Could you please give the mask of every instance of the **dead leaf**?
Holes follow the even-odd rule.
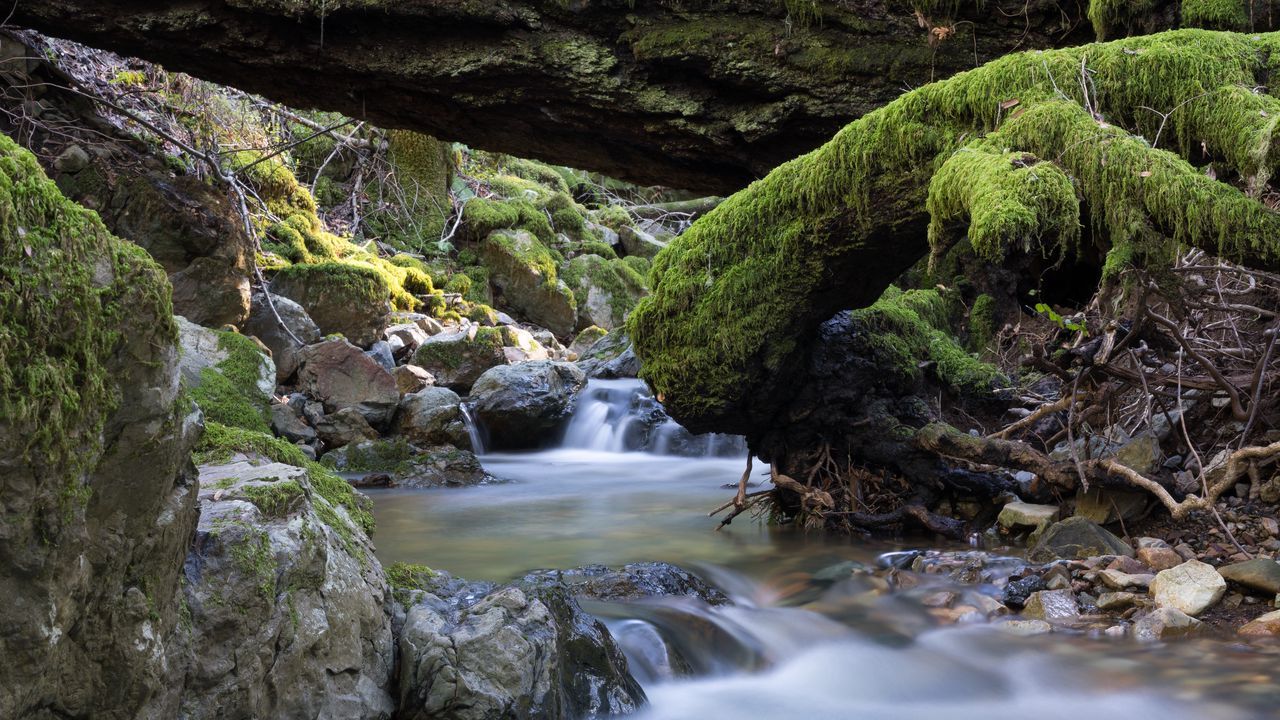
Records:
[[[1007,110],[1020,104],[1020,100],[1017,98],[1010,98],[1012,99],[1005,100],[1000,103],[1000,108],[1003,110]]]

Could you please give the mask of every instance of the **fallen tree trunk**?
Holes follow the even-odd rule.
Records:
[[[715,192],[737,190],[784,161],[819,145],[846,123],[890,101],[905,88],[945,77],[1016,50],[1082,42],[1094,33],[1079,4],[1047,0],[993,0],[981,4],[919,0],[741,0],[731,3],[705,1],[566,0],[309,2],[196,0],[179,4],[154,0],[50,2],[16,4],[10,22],[163,64],[167,68],[258,93],[293,106],[337,110],[384,127],[415,129],[441,138],[593,170],[639,182]],[[1167,28],[1173,3],[1162,2],[1144,15]]]

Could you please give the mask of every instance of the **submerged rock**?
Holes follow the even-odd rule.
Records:
[[[494,449],[527,449],[541,446],[564,425],[572,413],[577,395],[586,384],[586,376],[578,367],[570,363],[543,360],[495,367],[485,372],[473,385],[470,396],[474,415],[484,426]]]
[[[1136,622],[1133,628],[1133,636],[1140,641],[1157,641],[1189,636],[1196,634],[1200,631],[1202,625],[1200,621],[1176,608],[1166,607],[1156,609]]]

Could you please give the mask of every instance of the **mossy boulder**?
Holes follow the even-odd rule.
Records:
[[[442,332],[428,338],[414,354],[412,364],[419,366],[433,375],[437,385],[465,393],[480,375],[490,368],[508,362],[502,348],[507,344],[502,328],[480,327],[471,325],[463,329]]]
[[[572,413],[577,396],[586,383],[586,374],[573,363],[542,360],[494,367],[483,374],[472,387],[470,396],[474,416],[485,430],[492,448],[498,450],[516,450],[537,448],[545,445],[557,435]]]
[[[67,200],[41,170],[34,157],[0,135],[0,488],[0,597],[0,651],[6,659],[0,670],[0,718],[47,715],[136,717],[149,698],[168,694],[171,682],[163,640],[178,626],[178,582],[186,547],[197,520],[194,476],[186,470],[199,427],[190,402],[179,396],[177,336],[165,271],[139,247],[112,236],[96,214]]]
[[[383,329],[389,324],[391,290],[384,275],[373,268],[351,263],[325,262],[314,264],[296,264],[278,271],[271,282],[271,291],[290,299],[302,306],[324,334],[340,334],[356,345],[367,347],[381,338]]]
[[[501,306],[509,308],[532,323],[545,327],[560,337],[567,337],[573,332],[577,319],[577,306],[573,293],[558,276],[556,258],[540,240],[527,231],[494,231],[481,244],[480,254],[490,273],[490,283],[499,297]]]
[[[182,352],[180,367],[183,386],[203,411],[208,421],[265,432],[269,428],[271,402],[274,396],[276,370],[273,362],[252,339],[233,332],[213,330],[192,323],[181,317],[177,317]]]
[[[643,277],[628,264],[615,257],[610,259],[595,254],[579,255],[568,262],[563,273],[564,280],[573,292],[577,303],[578,328],[596,326],[609,331],[623,326],[628,315],[647,292]]]

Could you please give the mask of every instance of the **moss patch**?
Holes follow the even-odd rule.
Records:
[[[402,605],[407,606],[411,605],[417,593],[427,590],[433,582],[440,574],[425,565],[397,562],[390,565],[386,570],[387,579],[392,589],[393,598]]]
[[[227,357],[214,368],[204,368],[199,385],[189,390],[190,397],[201,407],[207,421],[260,432],[269,432],[269,409],[267,401],[257,386],[264,358],[258,346],[250,339],[237,333],[222,331],[218,333],[218,347],[227,353]]]

